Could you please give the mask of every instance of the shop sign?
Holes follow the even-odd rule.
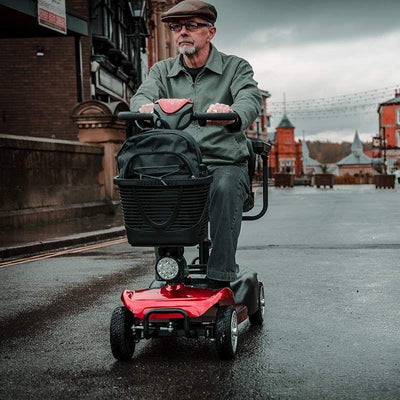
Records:
[[[64,34],[68,33],[67,32],[66,23],[66,17],[65,0],[38,0],[38,21],[39,25],[44,26],[48,28]]]

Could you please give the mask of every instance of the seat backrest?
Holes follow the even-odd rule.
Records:
[[[249,152],[248,165],[248,173],[250,181],[250,193],[249,197],[245,200],[245,202],[243,206],[243,212],[247,212],[251,210],[254,206],[254,194],[252,190],[252,181],[255,173],[256,161],[256,155],[254,151],[252,141],[248,136],[246,142],[247,143],[247,147]]]

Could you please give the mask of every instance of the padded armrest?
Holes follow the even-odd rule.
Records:
[[[265,155],[265,156],[269,155],[272,145],[268,142],[264,142],[263,140],[254,138],[248,138],[250,141],[251,142],[254,153],[258,154],[259,155]]]

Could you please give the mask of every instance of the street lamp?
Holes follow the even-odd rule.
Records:
[[[134,61],[137,77],[137,86],[139,86],[142,82],[141,52],[142,48],[142,39],[149,36],[145,20],[146,8],[146,0],[129,0],[128,3],[129,10],[133,21],[133,33],[126,36],[133,37],[134,41]]]

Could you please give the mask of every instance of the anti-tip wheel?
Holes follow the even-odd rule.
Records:
[[[263,324],[264,318],[265,306],[264,285],[260,282],[259,281],[258,296],[258,307],[257,311],[253,314],[249,316],[249,320],[251,325],[255,326],[259,326]]]
[[[116,308],[113,312],[110,327],[110,341],[112,353],[115,358],[120,361],[126,361],[132,358],[135,348],[135,343],[132,328],[134,321],[134,315],[125,307],[121,306]]]
[[[216,345],[216,349],[218,354],[221,359],[233,359],[235,355],[237,350],[238,338],[238,323],[236,309],[232,306],[223,306],[218,309],[216,320],[215,335]]]

